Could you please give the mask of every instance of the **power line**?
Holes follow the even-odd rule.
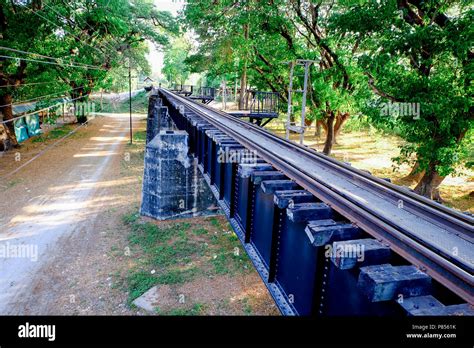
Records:
[[[21,87],[34,85],[49,84],[57,83],[60,81],[54,81],[52,82],[43,82],[27,83],[15,85],[10,85],[0,86],[0,88],[5,88],[14,87],[16,88]]]
[[[12,122],[18,119],[19,119],[36,114],[40,112],[45,111],[60,105],[65,104],[63,101],[62,103],[58,103],[54,105],[38,110],[13,118],[9,120],[1,121],[0,124],[5,124],[9,122]],[[67,102],[72,102],[74,101],[88,96],[89,95],[84,95],[70,100]]]
[[[55,62],[49,61],[40,60],[29,58],[16,57],[4,55],[0,55],[0,58],[5,58],[9,59],[18,60],[28,61],[41,63],[46,64],[59,66],[66,67],[73,67],[85,69],[99,70],[106,71],[106,69],[97,67],[90,67],[80,66],[72,64],[63,64]]]
[[[63,58],[57,58],[44,55],[32,52],[15,49],[8,47],[0,46],[0,49],[17,53],[28,54],[56,61],[63,61]],[[75,62],[74,61],[75,65],[88,67],[91,68],[100,68],[97,66],[92,65],[88,64]]]
[[[71,89],[64,91],[57,92],[46,95],[41,96],[37,97],[27,100],[17,102],[3,105],[0,105],[0,108],[6,107],[11,105],[11,106],[25,103],[37,101],[48,97],[62,93],[70,92],[81,88],[85,87],[83,84],[82,86]]]
[[[35,160],[39,157],[43,155],[46,151],[56,146],[65,139],[75,133],[80,129],[83,127],[87,126],[90,120],[88,119],[83,123],[55,142],[49,145],[44,149],[40,151],[40,152],[30,159],[11,172],[5,175],[0,179],[3,180],[7,178],[16,173],[24,167]]]
[[[52,7],[45,3],[44,6],[48,7],[49,8],[54,12],[63,18],[69,21],[70,21],[69,19],[60,13]],[[110,49],[113,51],[116,49],[107,43],[105,42],[100,44],[103,48],[105,44],[107,44],[109,49]],[[78,11],[76,10],[78,9],[74,8],[66,2],[63,2],[63,5],[64,4],[73,11]],[[87,25],[93,32],[96,32],[96,30],[84,20],[83,23]],[[73,24],[77,25],[76,23]]]
[[[104,52],[103,52],[97,48],[90,45],[85,42],[78,37],[67,30],[65,29],[61,26],[53,22],[47,18],[39,14],[38,11],[34,11],[30,9],[31,12],[36,15],[52,24],[57,27],[63,30],[67,33],[75,38],[85,45],[90,47],[97,51],[102,55],[104,55]]]

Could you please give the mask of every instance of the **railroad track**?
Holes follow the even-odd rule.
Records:
[[[263,162],[272,167],[263,170],[277,171],[298,185],[298,188],[308,192],[337,215],[342,217],[379,243],[380,250],[387,246],[398,256],[434,279],[435,288],[442,286],[472,306],[474,302],[473,296],[474,272],[474,219],[467,215],[446,207],[401,187],[357,169],[319,153],[314,150],[283,139],[259,127],[183,97],[164,89],[160,89],[160,93],[175,122],[188,130],[201,123],[209,126],[204,126],[204,132],[191,135],[196,147],[199,140],[199,134],[207,134],[208,138],[223,149],[225,144],[219,144],[220,139],[229,142],[235,141],[247,149],[256,151]],[[272,284],[272,266],[263,261],[268,274],[264,272],[268,282]],[[243,243],[249,243],[251,238],[242,223],[233,223],[246,234]],[[306,228],[307,233],[321,230],[318,222],[312,227],[310,222]],[[218,193],[218,187],[214,189],[218,199],[223,199],[223,193]],[[269,179],[283,180],[275,172]],[[282,286],[276,286],[288,297]],[[366,268],[364,272],[377,271]],[[254,190],[260,189],[255,185]],[[318,296],[322,296],[319,289]],[[211,186],[216,184],[210,181]],[[202,168],[206,168],[205,162]]]

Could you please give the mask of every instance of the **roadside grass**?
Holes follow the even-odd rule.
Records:
[[[71,125],[65,125],[52,129],[46,133],[33,137],[32,140],[33,143],[38,143],[61,138],[65,136],[71,132],[75,127]]]
[[[134,132],[133,137],[134,138],[132,138],[134,142],[138,142],[142,143],[146,142],[146,130],[141,130],[143,131],[138,131]]]
[[[0,192],[2,192],[14,187],[19,184],[25,181],[20,178],[14,178],[4,183],[0,183]]]
[[[22,182],[23,180],[19,178],[17,178],[10,180],[7,184],[7,188],[11,188]]]
[[[133,141],[131,145],[128,141],[125,146],[124,157],[121,162],[121,166],[120,170],[122,175],[132,175],[138,177],[140,184],[142,181],[143,171],[144,151],[146,140],[146,130],[139,129],[134,131],[132,139]]]
[[[131,253],[136,261],[134,267],[128,271],[122,284],[123,288],[128,291],[128,303],[131,307],[133,301],[155,285],[180,285],[194,280],[200,277],[206,277],[210,278],[224,275],[232,277],[247,274],[253,270],[250,259],[246,255],[237,238],[226,221],[222,218],[211,217],[202,219],[206,222],[202,224],[190,219],[190,222],[174,221],[158,224],[145,221],[139,217],[138,212],[134,211],[122,216],[122,222],[130,231],[128,239],[130,244]],[[164,315],[184,315],[188,313],[195,316],[196,309],[181,309],[175,311],[159,313]]]
[[[112,102],[104,99],[102,102],[102,108],[100,105],[100,99],[95,99],[96,104],[97,102],[99,112],[106,113],[128,113],[130,105],[128,97],[127,99],[117,102]],[[148,106],[148,93],[145,91],[141,91],[132,97],[132,113],[142,113],[146,114]]]
[[[187,308],[177,308],[169,310],[161,310],[158,306],[155,310],[156,314],[166,316],[193,316],[202,315],[205,309],[206,309],[206,305],[202,303],[196,303],[191,306]]]

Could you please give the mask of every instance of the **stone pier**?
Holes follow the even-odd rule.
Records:
[[[175,130],[170,120],[166,107],[162,106],[161,100],[153,94],[150,98],[150,106],[147,127],[147,143],[145,157],[142,198],[140,214],[146,216],[160,220],[208,215],[213,215],[218,212],[217,203],[202,175],[197,167],[197,162],[189,154],[188,135],[185,131]]]

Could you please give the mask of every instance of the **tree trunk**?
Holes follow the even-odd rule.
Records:
[[[315,131],[314,136],[320,138],[321,136],[321,130],[322,124],[321,126],[322,121],[318,120],[316,120]]]
[[[239,108],[240,110],[244,110],[246,97],[247,83],[247,58],[245,55],[244,60],[244,64],[241,77],[241,81],[240,85],[241,89],[239,103]],[[246,22],[243,26],[244,35],[244,39],[248,41],[249,33],[249,26]]]
[[[339,111],[336,118],[336,122],[334,127],[334,131],[333,144],[337,144],[337,138],[339,135],[343,125],[347,120],[349,118],[350,114],[348,113],[341,114]]]
[[[0,105],[6,105],[1,108],[3,115],[3,120],[6,121],[11,120],[14,118],[12,106],[12,102],[13,98],[12,98],[11,94],[4,94],[0,99]],[[13,121],[6,123],[4,128],[10,142],[13,147],[20,147],[16,137],[14,125]]]
[[[323,150],[323,154],[330,155],[332,148],[333,144],[334,132],[334,125],[335,115],[333,111],[330,111],[326,123],[327,128],[325,145]]]
[[[439,201],[442,201],[439,191],[439,186],[445,177],[440,176],[437,172],[435,168],[435,164],[431,164],[428,170],[426,170],[424,174],[418,183],[414,190],[417,193],[428,198]]]
[[[420,163],[416,162],[411,171],[408,175],[403,178],[403,180],[414,181],[419,182],[420,180],[423,176],[425,172],[419,170],[419,164]]]
[[[241,84],[240,93],[239,106],[239,110],[243,110],[245,109],[246,99],[247,74],[247,70],[246,66],[244,66],[241,77],[241,79],[240,86]]]
[[[78,123],[82,124],[86,122],[87,122],[87,117],[85,114],[84,109],[84,105],[83,105],[85,98],[81,98],[84,94],[85,93],[83,88],[75,88],[77,89],[71,91],[70,95],[74,105],[74,112]],[[78,106],[79,103],[79,108]]]

